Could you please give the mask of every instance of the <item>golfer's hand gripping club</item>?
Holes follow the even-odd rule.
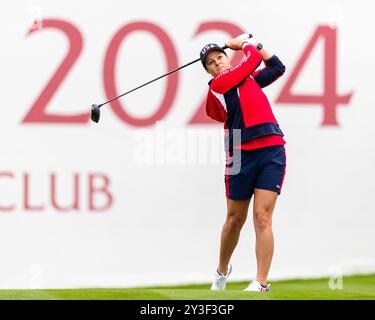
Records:
[[[160,79],[176,72],[182,69],[199,61],[200,61],[200,58],[197,59],[186,64],[167,73],[154,79],[147,82],[135,88],[124,93],[105,102],[101,104],[93,104],[91,108],[90,116],[92,121],[98,123],[100,119],[100,108],[105,105],[126,95],[147,85]],[[253,38],[252,34],[243,34],[239,36],[240,38],[244,40]],[[225,45],[221,48],[224,49],[228,49],[229,47]]]

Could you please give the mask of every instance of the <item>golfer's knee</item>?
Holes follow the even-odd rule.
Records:
[[[272,211],[266,208],[259,207],[261,208],[256,208],[254,211],[254,225],[257,230],[260,231],[267,229],[272,227]]]

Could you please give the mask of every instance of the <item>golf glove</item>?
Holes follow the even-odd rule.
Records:
[[[246,33],[241,35],[240,35],[236,38],[238,38],[254,46],[257,46],[258,42],[253,36],[252,34]]]

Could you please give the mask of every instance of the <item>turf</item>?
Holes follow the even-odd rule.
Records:
[[[273,282],[271,287],[272,291],[268,293],[258,293],[242,292],[248,283],[240,282],[228,282],[226,291],[216,292],[209,291],[209,284],[169,287],[159,287],[124,289],[106,289],[102,288],[98,289],[84,289],[18,290],[0,290],[0,300],[256,300],[260,299],[267,300],[375,300],[375,275],[362,275],[358,276],[343,277],[343,289],[330,290],[327,279],[293,280]]]

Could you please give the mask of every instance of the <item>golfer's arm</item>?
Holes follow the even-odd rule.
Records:
[[[273,54],[272,54],[264,48],[262,48],[262,49],[258,51],[262,57],[262,60],[265,61],[270,60],[268,59],[272,58]]]
[[[250,45],[246,45],[243,49],[245,53],[245,57],[241,63],[221,73],[215,77],[211,85],[211,89],[219,94],[223,94],[232,88],[236,86],[245,79],[256,70],[262,61],[262,57],[254,46]]]
[[[284,74],[286,69],[284,65],[277,56],[271,53],[264,48],[262,48],[259,52],[266,66],[266,67],[253,73],[253,77],[260,87],[263,88],[271,84],[279,78]]]

